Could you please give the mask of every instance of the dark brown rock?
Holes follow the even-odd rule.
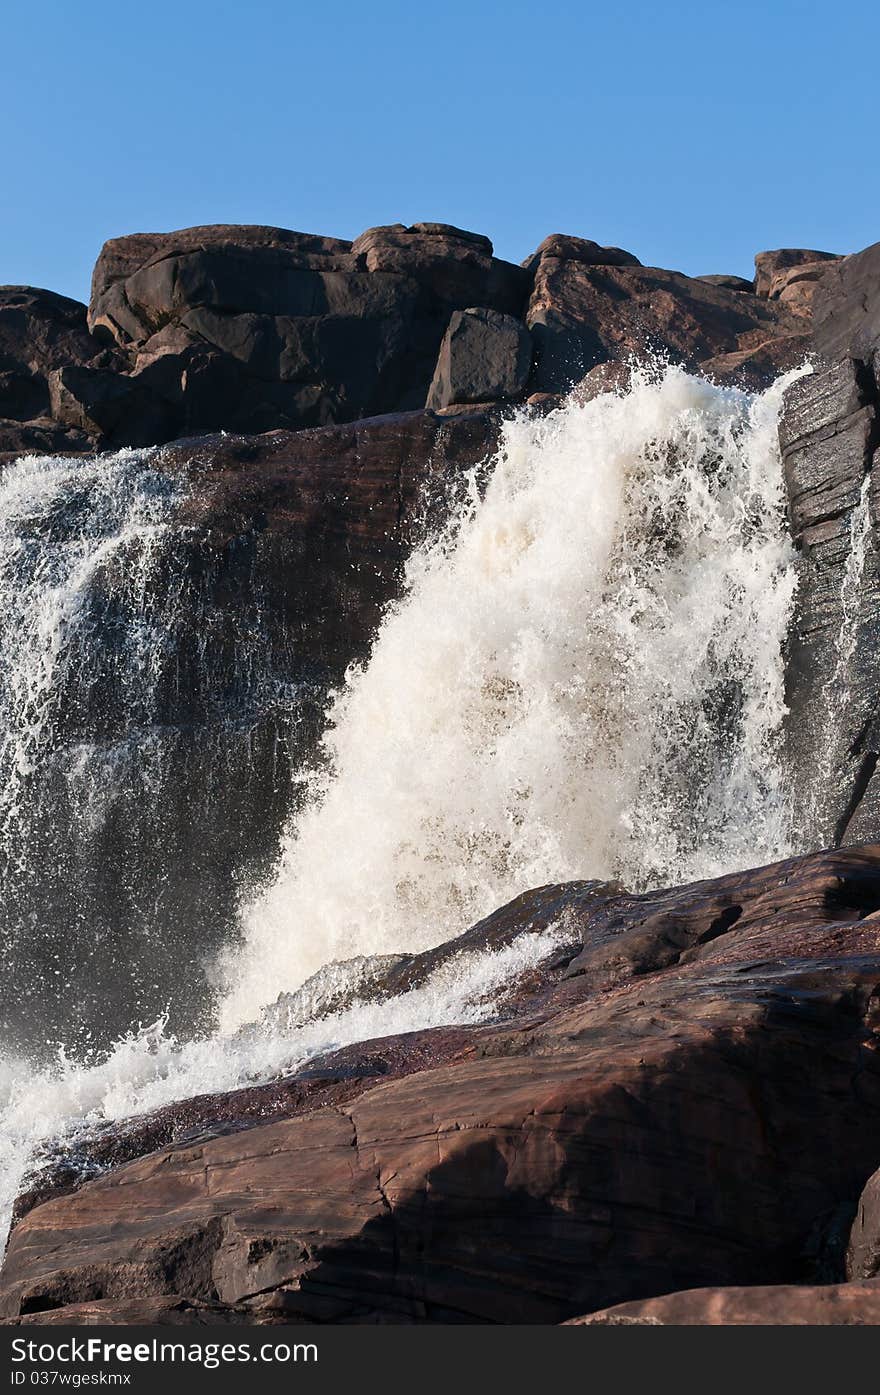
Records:
[[[63,428],[73,428],[93,440],[101,440],[105,447],[121,444],[140,446],[149,445],[167,438],[172,418],[167,404],[131,377],[111,370],[86,366],[70,365],[50,372],[48,380],[51,416]]]
[[[784,356],[762,350],[769,339],[804,330],[828,254],[793,252],[760,254],[767,287],[759,305],[743,278],[707,276],[695,280],[643,267],[631,253],[570,235],[551,234],[520,268],[495,257],[490,239],[449,225],[420,223],[370,228],[353,242],[263,226],[217,225],[115,238],[103,247],[94,271],[88,317],[77,303],[28,288],[0,288],[0,421],[23,423],[0,430],[0,454],[151,443],[222,430],[246,433],[319,427],[423,406],[451,318],[477,306],[482,314],[503,316],[478,355],[459,344],[461,386],[451,381],[430,395],[434,406],[518,398],[527,342],[520,322],[526,318],[538,351],[531,392],[565,392],[596,363],[655,352],[692,366],[708,358],[718,375],[752,386],[763,384]]]
[[[88,331],[85,305],[49,291],[28,287],[0,287],[0,453],[89,449],[100,433],[77,422],[55,418],[51,404],[51,379],[57,371],[84,371],[87,364],[93,371],[109,374],[119,365],[118,355],[102,346]]]
[[[785,394],[780,430],[792,532],[799,554],[799,582],[787,673],[789,758],[799,777],[794,786],[798,818],[808,843],[861,842],[880,826],[879,793],[872,778],[880,743],[877,721],[880,679],[875,657],[880,636],[880,564],[876,536],[877,499],[873,468],[878,438],[878,393],[869,364],[847,357],[837,361],[821,360],[815,372],[795,382]]]
[[[699,366],[699,371],[706,377],[720,384],[736,386],[750,392],[763,391],[782,373],[801,365],[811,353],[813,343],[808,333],[790,333],[776,336],[752,347],[704,360]]]
[[[629,387],[632,377],[632,368],[630,363],[618,360],[612,360],[595,365],[572,390],[572,395],[577,402],[586,403],[607,392],[625,392]]]
[[[454,403],[476,403],[515,399],[523,393],[531,371],[532,340],[521,320],[486,308],[470,308],[454,313],[442,342],[426,405],[430,409],[444,408]]]
[[[775,279],[782,273],[801,266],[835,262],[841,260],[838,254],[808,249],[792,249],[788,248],[762,252],[755,255],[756,272],[754,285],[757,296],[769,297],[772,293]]]
[[[701,361],[748,349],[800,327],[782,306],[670,272],[644,267],[594,265],[544,254],[538,263],[527,319],[535,340],[536,366],[532,385],[538,390],[559,391],[569,387],[599,362],[655,354],[695,368]]]
[[[165,435],[225,429],[247,431],[316,426],[424,405],[442,337],[453,312],[476,304],[504,314],[521,315],[528,292],[528,273],[493,257],[489,239],[438,223],[370,229],[352,244],[271,228],[210,227],[117,239],[104,248],[95,271],[89,315],[90,327],[127,351],[131,370],[145,387],[165,400],[172,422]]]
[[[771,279],[768,294],[769,299],[779,301],[792,313],[807,321],[812,321],[814,303],[819,285],[828,271],[830,263],[826,260],[804,263],[778,271]]]
[[[856,1201],[880,1154],[880,1001],[880,847],[816,855],[682,889],[631,897],[613,888],[584,884],[532,892],[473,931],[482,943],[565,916],[573,946],[517,991],[507,1019],[455,1031],[454,1055],[395,1078],[366,1079],[351,1097],[297,1115],[179,1142],[33,1207],[12,1234],[2,1276],[2,1311],[9,1320],[40,1312],[91,1312],[93,1304],[158,1298],[249,1309],[255,1321],[556,1321],[689,1287],[817,1284],[817,1236]],[[871,1288],[852,1300],[853,1320],[869,1320]]]
[[[81,431],[63,426],[47,415],[27,422],[0,419],[0,467],[25,455],[36,454],[72,454],[91,453],[94,448],[94,439]]]
[[[814,299],[814,341],[817,352],[828,361],[835,362],[847,356],[869,363],[873,362],[880,339],[880,242],[856,254],[838,260],[830,266],[817,287]]]
[[[856,1216],[851,1229],[846,1257],[846,1273],[849,1280],[854,1281],[880,1279],[880,1170],[871,1176],[860,1196]]]
[[[297,272],[354,269],[350,242],[270,227],[247,225],[210,225],[166,233],[129,235],[107,241],[101,250],[93,273],[89,311],[89,328],[116,342],[147,338],[155,325],[152,317],[164,302],[155,303],[158,295],[172,301],[185,293],[184,287],[177,291],[177,273],[182,271],[185,284],[201,257],[212,259],[201,263],[206,270],[212,266],[225,267],[225,280],[212,293],[222,298],[237,271],[244,276],[233,298],[246,300],[263,292],[265,286],[249,285],[257,268],[276,278],[278,287]],[[139,276],[131,288],[132,300],[128,299],[127,282]],[[138,289],[145,291],[145,303],[141,304]],[[182,268],[177,265],[179,258],[189,259]]]
[[[604,247],[591,240],[569,235],[556,233],[545,238],[533,254],[523,261],[522,266],[531,273],[535,272],[543,257],[549,257],[580,262],[586,265],[601,266],[641,266],[639,260],[632,254],[616,247]]]
[[[755,282],[736,275],[724,274],[699,275],[696,279],[706,284],[720,288],[748,294],[755,294]]]
[[[24,1315],[5,1325],[36,1326],[68,1325],[81,1326],[202,1326],[252,1324],[253,1314],[248,1308],[209,1302],[195,1302],[173,1297],[95,1300],[56,1310]]]

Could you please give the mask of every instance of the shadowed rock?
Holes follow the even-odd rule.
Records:
[[[527,273],[493,257],[489,239],[439,223],[369,229],[353,243],[270,228],[218,226],[118,239],[104,247],[95,270],[88,319],[93,332],[113,341],[128,354],[133,375],[167,404],[178,432],[221,428],[250,431],[319,425],[423,406],[442,337],[453,312],[474,304],[518,316],[528,292]]]
[[[794,345],[777,350],[770,341],[808,332],[812,302],[831,254],[788,250],[759,254],[757,286],[739,277],[712,275],[693,278],[642,266],[629,251],[554,232],[519,267],[495,257],[488,237],[444,224],[423,222],[369,228],[353,242],[266,226],[216,225],[114,238],[105,244],[95,265],[89,308],[33,288],[0,288],[0,457],[27,450],[58,451],[145,444],[222,430],[248,433],[317,427],[420,408],[430,391],[430,406],[519,399],[532,357],[531,394],[565,392],[596,364],[651,352],[695,368],[710,359],[713,376],[750,388],[762,387],[790,360]]]
[[[481,308],[471,308],[453,314],[441,346],[426,405],[430,409],[444,408],[454,403],[481,403],[501,399],[516,399],[522,394],[529,377],[532,355],[532,340],[524,325],[512,316]]]

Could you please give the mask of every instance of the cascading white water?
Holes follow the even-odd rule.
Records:
[[[637,376],[627,394],[607,394],[536,419],[521,415],[508,424],[489,486],[441,540],[412,558],[404,600],[386,617],[366,668],[353,673],[331,707],[321,766],[308,775],[310,800],[290,831],[276,883],[247,909],[247,946],[226,964],[225,1026],[248,1020],[280,988],[291,988],[329,959],[435,945],[529,886],[582,877],[616,877],[633,887],[684,881],[767,860],[789,850],[788,809],[778,743],[785,708],[782,649],[794,593],[793,553],[786,530],[775,420],[786,379],[754,401],[671,369]]]
[[[150,596],[157,558],[165,553],[170,504],[183,493],[180,482],[149,468],[150,452],[126,450],[109,459],[25,458],[0,477],[0,599],[4,642],[0,648],[0,848],[7,857],[13,849],[20,859],[28,855],[27,838],[32,829],[31,789],[46,762],[57,758],[60,731],[71,719],[65,705],[83,668],[95,671],[93,606],[96,592],[113,572],[122,580],[130,619],[122,635],[117,673],[142,724],[152,717],[158,671],[170,658],[174,639],[166,596],[159,604]],[[111,794],[98,779],[84,783],[81,792],[88,804]],[[90,712],[79,712],[80,735],[89,736]]]
[[[242,588],[237,633],[213,595],[214,558],[179,516],[189,488],[186,478],[162,468],[161,451],[129,450],[95,458],[24,458],[0,475],[0,980],[0,1042],[33,1052],[49,1043],[110,1045],[115,1035],[171,1006],[177,1023],[205,1021],[211,998],[202,961],[235,921],[235,874],[246,861],[242,846],[260,825],[261,810],[238,811],[243,792],[265,803],[266,775],[255,770],[250,733],[268,727],[275,740],[297,708],[296,675],[277,681],[272,643],[263,633],[256,587]]]
[[[0,1012],[3,1044],[26,1032],[30,1041],[51,1038],[79,998],[75,969],[96,954],[105,921],[83,892],[101,878],[102,832],[137,780],[142,789],[157,778],[155,731],[164,676],[172,665],[179,633],[174,624],[182,578],[173,569],[157,584],[167,552],[171,513],[184,485],[152,467],[151,452],[129,450],[98,459],[26,458],[5,469],[0,480],[0,866],[4,894],[0,903],[0,967],[5,986]]]
[[[523,889],[550,881],[615,876],[636,888],[685,880],[783,856],[792,849],[780,737],[784,710],[783,645],[794,593],[793,553],[786,532],[776,421],[785,379],[755,401],[670,369],[636,375],[629,392],[566,405],[542,420],[521,415],[509,423],[488,483],[442,536],[411,559],[404,598],[385,618],[369,660],[333,699],[319,761],[299,776],[307,794],[272,885],[244,909],[244,943],[231,948],[216,969],[222,983],[221,1028],[215,1036],[180,1043],[156,1026],[127,1036],[103,1059],[85,1065],[62,1057],[53,1069],[8,1062],[1,1080],[3,1197],[9,1205],[28,1155],[38,1141],[195,1093],[223,1089],[288,1070],[322,1049],[378,1034],[486,1016],[503,984],[553,950],[553,932],[528,935],[508,950],[454,960],[430,984],[384,1004],[361,1003],[307,1024],[260,1010],[332,960],[439,944]]]

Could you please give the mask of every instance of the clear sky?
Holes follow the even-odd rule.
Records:
[[[818,4],[779,0],[598,0],[492,0],[286,0],[112,0],[2,0],[0,283],[44,285],[86,299],[92,264],[105,237],[213,222],[255,222],[348,237],[375,223],[443,220],[490,235],[500,255],[519,262],[550,231],[568,232],[627,247],[649,265],[750,275],[755,250],[790,245],[849,252],[880,239],[880,183],[876,151],[880,8],[876,0]]]

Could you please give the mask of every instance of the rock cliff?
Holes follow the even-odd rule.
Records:
[[[641,265],[632,254],[580,238],[554,233],[519,267],[496,258],[488,237],[436,223],[370,228],[353,242],[268,227],[220,225],[116,238],[104,245],[95,267],[89,307],[30,287],[0,287],[0,454],[144,445],[222,429],[249,433],[337,424],[382,414],[468,402],[515,401],[532,392],[563,392],[597,364],[651,351],[745,384],[761,384],[803,355],[817,275],[836,260],[826,253],[792,251],[760,254],[757,282],[722,275],[694,278]]]

